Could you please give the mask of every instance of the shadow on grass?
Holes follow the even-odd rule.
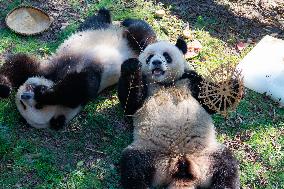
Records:
[[[214,118],[218,133],[227,135],[233,137],[237,135],[242,134],[246,135],[246,132],[256,131],[257,132],[262,129],[269,129],[273,128],[277,129],[283,127],[284,123],[284,109],[279,107],[279,104],[263,94],[259,94],[251,90],[247,90],[246,96],[241,102],[238,107],[236,112],[231,113],[227,119],[225,119],[221,116],[215,114]]]
[[[251,19],[241,16],[234,14],[227,6],[219,4],[213,0],[157,0],[157,2],[161,2],[167,5],[171,5],[174,13],[179,15],[185,22],[188,22],[191,28],[202,28],[207,31],[213,36],[218,38],[226,42],[232,38],[248,38],[248,37],[257,39],[267,34],[272,34],[279,38],[284,38],[284,24],[280,25],[282,24],[276,18],[277,14],[281,14],[281,10],[284,14],[284,7],[279,6],[278,10],[267,10],[259,4],[253,6],[255,12],[251,13],[251,12],[244,13],[248,15],[254,14],[260,19]],[[267,23],[261,23],[262,18],[267,18],[272,19]],[[237,8],[243,8],[239,4]]]
[[[0,128],[0,181],[3,181],[3,187],[14,186],[19,186],[32,187],[39,186],[47,188],[91,188],[95,186],[98,188],[119,188],[119,183],[118,164],[121,152],[131,141],[131,131],[120,115],[122,115],[119,104],[112,105],[108,99],[112,97],[101,96],[94,102],[88,104],[84,110],[67,126],[63,130],[57,131],[46,129],[39,130],[30,127],[26,124],[20,122],[20,116],[16,110],[13,103],[8,103],[1,115],[2,118]]]

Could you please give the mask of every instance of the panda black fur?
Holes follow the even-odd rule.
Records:
[[[53,117],[45,126],[58,127],[63,126],[67,121],[64,111],[59,116],[57,110],[63,111],[62,107],[69,109],[76,111],[90,100],[95,98],[101,91],[108,87],[117,83],[120,75],[121,64],[127,59],[137,57],[140,51],[144,49],[150,43],[155,42],[156,38],[155,34],[151,27],[144,21],[132,19],[126,19],[122,24],[124,27],[115,26],[111,24],[111,19],[110,12],[105,9],[100,9],[98,14],[89,18],[79,27],[79,31],[68,38],[46,62],[39,62],[32,58],[22,54],[14,56],[7,61],[0,69],[0,97],[8,97],[12,88],[17,88],[23,84],[28,78],[38,76],[40,77],[33,78],[33,88],[29,97],[26,90],[19,90],[18,93],[25,92],[25,98],[33,98],[35,103],[31,108],[37,111],[44,110],[44,106],[58,106],[61,108],[52,108],[54,114],[61,117],[57,123],[57,117]],[[33,117],[32,113],[27,114],[25,108],[19,108],[21,114],[28,120],[35,119],[35,122],[41,123],[40,126],[33,124],[34,127],[41,128],[43,120]],[[46,79],[53,82],[52,86],[38,85],[40,83],[46,83],[41,81]],[[135,44],[129,40],[130,36],[136,39]],[[17,107],[22,107],[22,103],[17,103]],[[27,99],[21,99],[24,104]],[[21,98],[22,94],[16,97]],[[18,98],[15,102],[20,102]]]
[[[178,189],[182,188],[186,189],[203,188],[221,188],[236,189],[240,188],[238,169],[238,162],[233,156],[229,149],[216,141],[216,136],[213,123],[210,114],[215,112],[204,105],[198,97],[200,82],[204,79],[189,67],[183,57],[186,52],[186,43],[179,38],[175,46],[168,42],[162,41],[149,45],[140,55],[138,59],[129,59],[122,64],[121,75],[119,82],[119,86],[118,95],[122,105],[127,114],[133,115],[134,136],[134,140],[123,152],[121,160],[121,177],[123,187],[127,189],[161,188]]]

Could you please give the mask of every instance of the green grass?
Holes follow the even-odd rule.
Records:
[[[88,104],[80,114],[64,130],[57,132],[50,130],[37,130],[29,127],[21,122],[21,118],[16,109],[12,98],[0,101],[0,188],[104,188],[120,188],[118,171],[117,166],[121,152],[132,140],[131,130],[124,120],[123,113],[120,108],[115,89],[111,89],[103,94],[95,101]],[[214,119],[220,141],[230,146],[240,161],[242,188],[284,188],[284,154],[283,150],[284,144],[284,110],[277,107],[275,103],[252,91],[248,91],[238,108],[237,112],[231,114],[227,121],[217,114]],[[143,2],[139,0],[128,3],[120,1],[101,0],[98,4],[90,0],[82,13],[82,17],[89,15],[101,7],[108,7],[112,12],[115,21],[130,17],[146,19],[154,28],[162,39],[167,39],[173,42],[181,34],[184,22],[169,13],[170,7],[163,7],[159,5],[155,5],[151,2]],[[241,55],[230,52],[236,39],[232,36],[231,43],[226,43],[212,36],[203,29],[209,25],[214,26],[214,19],[209,20],[199,17],[196,21],[193,33],[196,39],[200,40],[203,46],[202,53],[192,61],[199,70],[209,67],[215,67],[221,63],[228,62],[235,64],[253,47],[249,46]],[[50,43],[42,41],[37,37],[22,37],[13,33],[7,29],[0,29],[0,53],[13,52],[27,52],[39,57],[54,52],[57,46],[77,28],[78,22],[70,20],[70,24],[65,30],[58,34],[58,41]],[[155,19],[153,12],[161,7],[167,9],[167,15],[162,19]],[[19,5],[21,1],[14,1],[10,4],[5,1],[0,2],[9,7],[0,14],[2,18],[12,8]],[[76,10],[82,10],[78,1],[69,0],[70,5]]]

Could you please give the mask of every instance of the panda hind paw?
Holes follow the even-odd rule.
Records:
[[[54,130],[59,130],[63,128],[66,122],[66,119],[64,115],[61,115],[56,118],[53,117],[50,121],[50,128]]]

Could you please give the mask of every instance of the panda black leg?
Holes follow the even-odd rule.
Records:
[[[59,130],[63,128],[63,127],[66,123],[66,119],[64,115],[61,115],[56,118],[53,117],[50,121],[50,128],[55,130]]]
[[[121,176],[121,181],[124,189],[145,189],[151,186],[155,171],[154,162],[154,152],[148,151],[144,151],[133,149],[127,149],[123,152],[122,157],[120,162]]]
[[[87,18],[79,27],[78,29],[79,31],[92,30],[101,29],[109,27],[109,26],[111,23],[111,15],[108,9],[103,8],[99,10],[97,14]]]
[[[212,110],[206,105],[203,102],[203,100],[199,98],[200,90],[200,85],[203,80],[204,80],[201,75],[200,75],[196,72],[192,70],[188,71],[186,71],[183,75],[181,79],[185,79],[186,78],[190,80],[190,83],[189,88],[192,93],[192,95],[202,106],[209,114],[213,114],[217,112],[216,111]]]
[[[50,89],[45,89],[44,86],[37,86],[34,91],[35,93],[35,99],[39,106],[50,105],[61,105],[66,106],[71,108],[75,108],[83,104],[87,103],[90,99],[94,97],[93,94],[97,94],[99,88],[100,80],[100,74],[92,70],[92,68],[86,68],[87,71],[82,72],[78,73],[72,73],[68,74],[65,78],[57,83]]]
[[[118,87],[118,97],[122,106],[122,107],[127,115],[131,115],[135,113],[143,104],[147,94],[147,86],[145,85],[145,81],[143,81],[143,77],[142,75],[140,62],[136,59],[129,59],[124,62],[121,67],[121,76],[119,80]]]
[[[210,188],[215,189],[227,188],[230,189],[239,189],[240,187],[239,171],[238,162],[233,156],[229,149],[224,149],[222,153],[219,153],[213,156],[215,161],[214,166],[213,168],[214,172],[211,185]]]
[[[146,22],[142,20],[136,19],[127,19],[122,22],[122,25],[127,28],[126,33],[125,31],[126,37],[130,46],[135,52],[139,54],[150,44],[156,42],[157,38],[155,33],[151,26]]]
[[[13,87],[17,88],[25,82],[29,77],[39,75],[40,73],[40,63],[38,62],[34,59],[24,54],[19,54],[9,57],[0,69],[0,98],[7,98],[9,95]]]

